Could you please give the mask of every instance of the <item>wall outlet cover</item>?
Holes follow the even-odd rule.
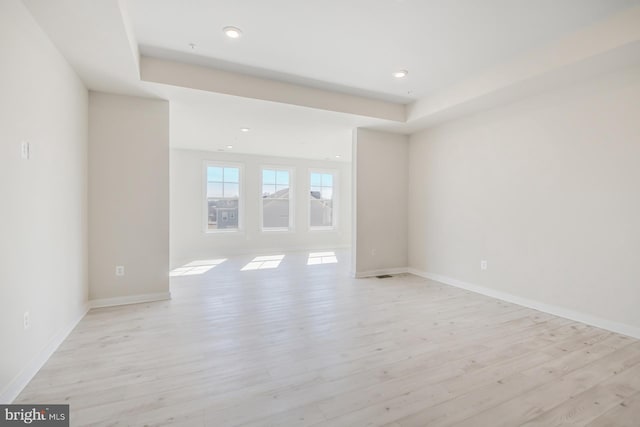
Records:
[[[23,325],[25,330],[29,329],[30,327],[30,315],[29,311],[26,311],[23,316]]]
[[[27,160],[30,158],[30,147],[29,142],[25,141],[24,141],[22,142],[21,143],[21,155],[22,159]]]

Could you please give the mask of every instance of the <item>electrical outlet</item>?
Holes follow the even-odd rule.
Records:
[[[29,311],[26,311],[23,316],[23,325],[25,330],[28,330],[30,327],[30,315]]]
[[[488,267],[487,260],[481,260],[480,265],[481,270],[487,270]]]
[[[123,266],[116,266],[115,269],[115,275],[118,276],[124,276],[125,274],[125,267]]]
[[[29,142],[25,141],[24,141],[22,142],[21,143],[21,157],[22,159],[27,160],[30,158],[30,147]]]

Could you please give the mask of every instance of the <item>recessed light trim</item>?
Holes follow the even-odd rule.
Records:
[[[241,133],[242,132],[246,132],[245,133],[250,131],[250,128],[244,127],[242,128],[240,128]]]
[[[223,28],[223,31],[226,36],[230,38],[235,39],[240,38],[242,34],[242,30],[236,27],[232,26],[228,26]]]
[[[228,149],[232,149],[233,147],[233,145],[227,145],[226,148]]]
[[[408,75],[408,71],[403,69],[404,70],[400,70],[396,71],[392,74],[394,77],[399,79],[402,78],[406,77]]]
[[[335,158],[341,158],[341,155],[335,155]]]

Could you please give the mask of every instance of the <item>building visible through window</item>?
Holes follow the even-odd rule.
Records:
[[[290,174],[289,170],[277,169],[262,169],[262,226],[264,230],[281,230],[290,229],[292,225],[291,203],[292,195],[290,183]]]
[[[231,230],[239,228],[239,211],[240,189],[240,170],[238,167],[216,166],[207,166],[207,188],[206,192],[207,212],[207,230],[218,230],[222,229]]]
[[[334,205],[334,173],[311,172],[310,177],[310,212],[309,219],[311,228],[333,228],[335,224]]]

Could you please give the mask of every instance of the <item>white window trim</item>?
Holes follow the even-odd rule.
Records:
[[[295,199],[296,201],[295,192],[295,168],[290,166],[276,165],[260,165],[259,186],[259,195],[260,199],[259,204],[259,212],[260,230],[264,233],[291,233],[295,232]],[[289,227],[271,228],[264,228],[264,218],[263,207],[264,205],[262,196],[263,192],[263,170],[283,170],[289,172]]]
[[[335,231],[338,229],[339,215],[338,216],[339,208],[339,197],[340,193],[339,186],[340,181],[339,172],[337,169],[332,169],[310,168],[307,175],[306,192],[305,196],[307,208],[307,225],[308,231]],[[310,198],[311,184],[311,173],[333,174],[333,197],[332,226],[311,226],[311,202]]]
[[[203,163],[201,183],[202,183],[202,226],[205,234],[240,233],[244,232],[244,164],[235,162],[214,161],[206,160]],[[238,210],[238,229],[218,229],[210,230],[208,227],[208,209],[207,186],[208,179],[207,172],[207,168],[211,166],[216,167],[234,167],[239,169],[239,187]]]

